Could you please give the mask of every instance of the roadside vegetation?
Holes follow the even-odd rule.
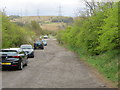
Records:
[[[89,7],[90,8],[90,12],[81,17],[76,20],[73,26],[69,26],[64,30],[58,32],[57,35],[57,39],[59,43],[63,45],[67,48],[71,50],[76,52],[80,57],[81,58],[86,61],[94,67],[95,67],[107,78],[116,84],[118,84],[118,75],[119,73],[118,68],[118,64],[119,64],[118,60],[120,56],[120,51],[119,53],[120,47],[120,37],[118,34],[119,29],[118,28],[118,3],[111,2],[101,3],[96,3],[97,7],[94,7],[95,6],[88,2],[85,3],[88,4],[92,6],[93,8]]]
[[[32,40],[35,36],[35,33],[29,29],[29,28],[24,26],[20,26],[14,23],[12,23],[10,22],[8,17],[6,15],[2,15],[2,48],[17,47],[21,45],[22,44],[28,43],[32,42]],[[33,35],[33,38],[32,37]]]
[[[31,21],[31,22],[30,24],[26,24],[20,23],[10,22],[10,18],[9,17],[5,15],[1,15],[2,19],[2,48],[17,47],[18,47],[22,44],[33,44],[33,43],[35,39],[40,37],[40,35],[45,34],[47,33],[43,31],[42,31],[41,27],[39,25],[36,21]]]

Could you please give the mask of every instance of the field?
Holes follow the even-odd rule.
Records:
[[[50,24],[46,24],[40,25],[43,30],[51,30],[49,31],[61,30],[65,28],[66,24],[67,23],[48,23]]]
[[[11,16],[10,19],[11,22],[17,22],[25,24],[29,24],[32,22],[30,21],[35,21],[39,23],[40,27],[44,30],[48,30],[52,31],[61,30],[65,29],[65,28],[67,25],[68,24],[74,21],[70,21],[71,17],[57,16],[26,16],[18,17],[20,16],[17,17]],[[70,20],[68,22],[60,21],[61,20],[65,20],[66,19]],[[55,21],[56,20],[58,21]]]

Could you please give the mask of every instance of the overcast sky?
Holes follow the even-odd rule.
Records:
[[[78,9],[83,9],[84,7],[84,5],[81,0],[1,0],[2,3],[0,3],[1,8],[2,9],[6,7],[5,12],[6,10],[7,15],[15,15],[13,14],[17,15],[18,14],[24,16],[34,16],[38,15],[43,16],[58,16],[59,14],[59,8],[60,10],[59,6],[61,6],[61,12],[62,16],[75,16],[77,12]]]

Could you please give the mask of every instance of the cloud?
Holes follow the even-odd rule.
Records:
[[[74,11],[78,8],[81,8],[85,6],[82,4],[81,4],[80,0],[2,0],[2,8],[6,7],[6,10],[7,14],[12,14],[14,11],[14,14],[20,12],[24,15],[25,15],[26,10],[29,16],[30,15],[36,15],[37,13],[38,8],[39,10],[40,15],[58,15],[59,8],[57,7],[61,6],[62,14],[65,15],[72,16]]]

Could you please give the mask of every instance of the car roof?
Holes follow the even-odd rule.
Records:
[[[10,48],[10,50],[14,50],[19,51],[22,49],[20,48]]]
[[[43,40],[36,40],[38,41],[34,41],[37,42],[41,42]]]
[[[44,35],[44,37],[48,37],[48,35]]]
[[[19,48],[8,48],[6,49],[0,49],[3,50],[13,50],[19,52],[23,50]]]
[[[1,50],[10,50],[10,48],[5,48],[7,49],[0,49]]]
[[[10,50],[19,50],[21,48],[10,48]]]
[[[33,46],[29,44],[23,44],[25,45],[20,45],[23,46]]]

